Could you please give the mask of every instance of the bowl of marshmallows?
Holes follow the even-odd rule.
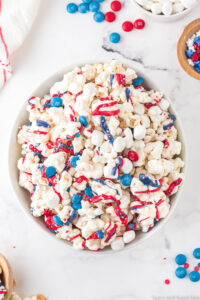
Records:
[[[134,0],[134,3],[140,8],[148,15],[156,20],[161,21],[167,22],[170,21],[174,21],[180,18],[181,18],[187,14],[198,4],[198,0]]]

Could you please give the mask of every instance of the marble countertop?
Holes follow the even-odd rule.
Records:
[[[68,15],[65,10],[66,0],[43,0],[37,19],[29,35],[20,49],[13,55],[11,60],[14,70],[14,75],[0,93],[0,135],[2,140],[0,150],[1,159],[0,184],[0,251],[6,255],[12,266],[17,282],[17,290],[20,294],[29,295],[40,292],[47,296],[49,300],[129,300],[170,299],[200,299],[200,283],[191,283],[188,279],[180,280],[176,279],[174,275],[175,265],[173,261],[175,255],[180,252],[186,253],[190,260],[193,267],[192,252],[195,247],[200,246],[200,201],[199,190],[200,174],[199,170],[200,162],[200,136],[199,132],[200,124],[200,82],[188,76],[179,66],[176,54],[176,43],[185,25],[199,16],[200,6],[183,19],[173,23],[158,23],[142,14],[136,9],[131,0],[124,1],[124,10],[118,13],[117,21],[111,24],[105,22],[101,24],[94,23],[91,15]],[[174,214],[165,226],[151,238],[135,248],[109,255],[87,255],[70,249],[42,231],[30,221],[24,214],[11,190],[9,182],[7,160],[9,134],[17,111],[21,105],[31,93],[46,77],[69,64],[85,59],[123,58],[131,61],[155,81],[162,91],[171,98],[183,124],[183,129],[186,136],[186,145],[188,156],[188,172],[181,200]],[[133,20],[144,16],[146,24],[145,30],[128,33],[122,33],[122,41],[116,45],[108,43],[108,36],[111,31],[121,31],[120,23],[128,19]],[[171,284],[167,286],[163,283],[166,278],[171,279]]]

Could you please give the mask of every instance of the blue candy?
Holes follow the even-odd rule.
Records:
[[[82,208],[81,201],[83,199],[83,195],[81,194],[75,194],[74,196],[73,194],[71,207],[75,210],[77,210]]]
[[[198,36],[194,39],[194,43],[197,43],[199,47],[200,45],[200,36]]]
[[[46,168],[45,173],[47,178],[49,178],[53,177],[56,173],[56,168],[54,166],[50,166]]]
[[[194,61],[193,64],[194,62],[194,66],[200,67],[200,61]]]
[[[89,9],[89,5],[86,3],[82,3],[78,5],[78,11],[83,14],[87,13]]]
[[[200,72],[200,67],[195,67],[195,69],[199,74]]]
[[[93,16],[94,21],[98,23],[104,21],[105,17],[103,12],[97,11],[99,12],[96,12]]]
[[[50,101],[51,105],[51,107],[61,107],[63,103],[61,98],[57,96],[53,97],[52,97]]]
[[[76,4],[74,3],[69,3],[66,8],[68,13],[73,14],[77,12],[78,10],[78,8]]]
[[[85,128],[88,124],[88,122],[85,116],[79,116],[79,121]]]
[[[42,120],[36,120],[36,125],[40,127],[41,126],[42,127],[51,128],[50,124]]]
[[[103,2],[105,0],[95,0],[98,2]]]
[[[175,259],[175,262],[179,265],[183,265],[186,263],[186,259],[187,260],[185,255],[183,254],[178,254]]]
[[[191,58],[191,57],[194,53],[191,49],[187,49],[186,52],[185,52],[187,57]]]
[[[189,273],[189,278],[192,282],[196,282],[200,280],[200,273],[196,271],[193,271]]]
[[[198,263],[198,267],[200,268],[200,263]]]
[[[130,174],[125,174],[121,177],[121,181],[122,185],[126,186],[130,186],[131,184],[132,178]]]
[[[82,0],[82,2],[89,4],[91,1],[92,0]]]
[[[62,226],[63,224],[63,223],[60,218],[56,215],[54,215],[53,218],[53,220],[57,225]]]
[[[119,42],[121,37],[119,36],[121,35],[116,32],[114,32],[110,34],[109,39],[111,43],[118,43]]]
[[[80,133],[79,132],[75,133],[74,137],[75,136],[76,137],[80,137]]]
[[[97,12],[99,10],[100,6],[98,2],[93,1],[91,2],[90,2],[89,6],[89,10],[92,12]]]
[[[175,271],[176,278],[177,277],[180,279],[184,278],[187,274],[187,273],[186,269],[182,267],[178,267]]]
[[[195,250],[194,248],[193,255],[196,259],[200,259],[200,248],[196,248]]]
[[[103,239],[104,237],[104,233],[100,230],[96,232],[97,236],[99,239]]]
[[[71,166],[74,168],[76,168],[77,164],[77,161],[81,158],[78,156],[72,156],[69,161]]]
[[[141,77],[138,77],[132,81],[132,85],[135,87],[137,87],[141,84],[142,85],[144,81],[145,80]]]
[[[91,198],[92,197],[94,196],[92,190],[90,186],[87,186],[85,190],[84,191],[85,195],[86,195]]]

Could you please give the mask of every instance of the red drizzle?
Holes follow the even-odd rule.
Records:
[[[120,110],[119,109],[111,111],[103,111],[99,110],[103,107],[103,108],[107,107],[111,107],[119,103],[116,101],[114,101],[112,102],[98,105],[94,111],[92,113],[93,116],[98,116],[96,115],[105,116],[114,116],[118,114],[119,114]]]
[[[172,182],[168,188],[164,193],[167,195],[165,196],[170,196],[170,195],[173,191],[176,186],[181,185],[179,184],[183,181],[181,180],[183,179],[179,178],[178,179]]]

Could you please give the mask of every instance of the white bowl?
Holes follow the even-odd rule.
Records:
[[[13,190],[26,215],[36,224],[44,231],[53,236],[54,234],[49,231],[45,226],[43,218],[39,218],[33,217],[30,211],[30,201],[29,203],[30,196],[29,192],[23,188],[19,186],[18,182],[19,172],[18,174],[17,163],[18,160],[21,156],[21,146],[17,142],[17,134],[20,126],[28,122],[28,112],[26,111],[27,101],[22,106],[18,113],[14,122],[13,127],[10,138],[9,149],[9,174],[12,187]],[[123,249],[128,249],[132,246],[135,246],[150,237],[162,227],[173,213],[180,198],[182,187],[181,187],[178,193],[177,193],[171,197],[171,206],[169,214],[166,218],[161,220],[154,226],[150,232],[146,233],[139,231],[136,234],[136,239],[131,243],[126,245]],[[71,65],[62,70],[57,72],[48,78],[43,82],[40,85],[30,96],[42,96],[49,92],[50,87],[57,81],[61,80],[64,74],[72,69],[77,66],[80,66],[85,64],[102,63],[102,61],[94,61],[91,60],[78,63],[75,65]],[[182,130],[181,129],[181,125],[177,114],[174,110],[171,105],[171,101],[165,96],[168,100],[170,104],[170,113],[175,114],[177,118],[176,125],[178,132],[178,136],[179,140],[182,144],[182,149],[181,158],[186,162],[185,147],[185,143]],[[159,90],[157,86],[144,74],[134,67],[134,64],[130,63],[123,59],[121,60],[124,65],[132,68],[136,71],[138,75],[144,77],[144,87],[148,89],[152,89]],[[113,252],[110,247],[100,251],[97,253],[108,252]],[[58,240],[72,247],[72,243],[56,238],[55,240]],[[111,60],[105,59],[104,62],[108,62]],[[82,252],[89,252],[86,250]]]
[[[169,16],[162,14],[157,15],[152,13],[151,11],[147,10],[142,6],[138,4],[135,0],[132,0],[133,3],[143,12],[148,16],[152,18],[156,21],[165,22],[171,22],[176,21],[184,17],[192,11],[198,4],[199,6],[199,1],[197,0],[197,2],[195,3],[190,7],[182,11],[182,12],[170,15]]]

